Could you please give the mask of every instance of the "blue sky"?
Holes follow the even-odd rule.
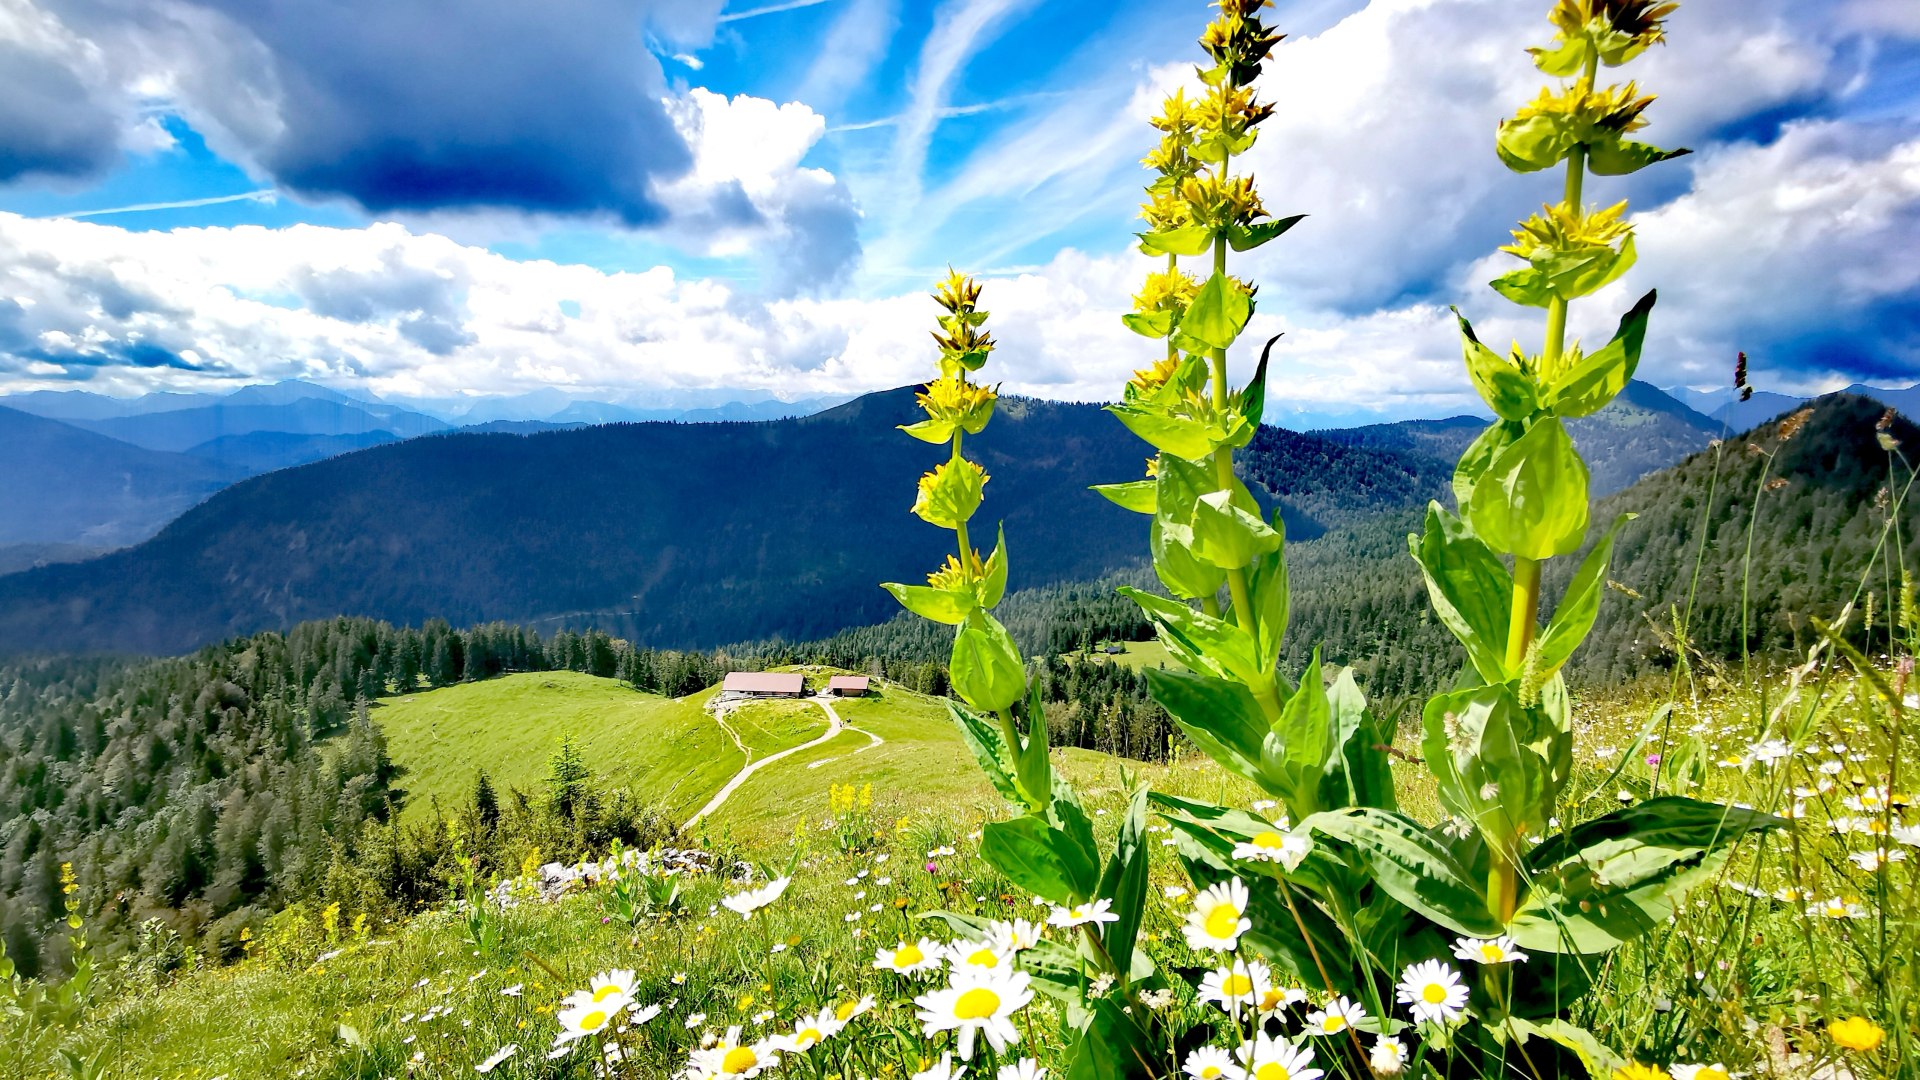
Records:
[[[1129,248],[1149,111],[1190,73],[1207,7],[1188,0],[1046,3],[1035,0],[708,0],[474,0],[451,25],[430,0],[260,6],[232,0],[15,0],[0,32],[0,389],[83,387],[121,394],[303,377],[405,397],[524,392],[546,386],[628,401],[705,388],[844,395],[918,380],[927,368],[925,288],[948,264],[988,276],[1008,387],[1045,396],[1106,399],[1145,358],[1117,321],[1143,263]],[[1920,5],[1906,0],[1688,0],[1671,23],[1672,42],[1630,72],[1660,96],[1649,138],[1694,147],[1693,157],[1590,189],[1591,198],[1632,200],[1644,257],[1629,279],[1576,311],[1575,330],[1600,335],[1641,290],[1662,289],[1643,376],[1663,384],[1715,385],[1745,348],[1763,385],[1796,392],[1920,378],[1920,157]],[[1271,21],[1289,33],[1261,87],[1280,109],[1248,161],[1273,211],[1309,213],[1308,223],[1240,266],[1263,286],[1256,334],[1287,331],[1289,376],[1273,415],[1301,423],[1444,414],[1470,403],[1445,309],[1457,302],[1496,336],[1537,337],[1537,326],[1487,292],[1507,225],[1552,194],[1549,182],[1507,174],[1491,153],[1492,127],[1542,83],[1521,48],[1548,38],[1544,0],[1308,0],[1276,6]]]

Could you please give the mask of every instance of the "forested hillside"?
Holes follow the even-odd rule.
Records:
[[[452,435],[417,439],[255,478],[225,490],[140,546],[82,565],[44,568],[0,579],[0,649],[177,653],[220,638],[348,613],[413,625],[435,617],[466,624],[499,619],[545,627],[597,626],[639,643],[692,647],[772,636],[813,638],[887,618],[895,606],[873,581],[911,579],[942,556],[940,536],[915,519],[886,479],[901,453],[916,453],[894,426],[917,417],[911,389],[867,396],[811,418],[752,424],[633,424],[524,435]],[[1086,490],[1088,485],[1140,476],[1140,442],[1097,406],[1008,399],[989,433],[976,441],[1023,585],[1089,580],[1135,563],[1145,548],[1145,522]],[[1249,486],[1276,499],[1295,536],[1310,536],[1380,511],[1416,505],[1444,489],[1449,466],[1434,459],[1359,448],[1270,428],[1261,431],[1246,456]],[[921,447],[928,468],[940,451]]]

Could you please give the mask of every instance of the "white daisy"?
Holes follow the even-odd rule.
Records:
[[[1725,1065],[1716,1062],[1712,1064],[1675,1064],[1670,1067],[1673,1080],[1731,1080],[1732,1075]]]
[[[915,943],[899,942],[894,949],[881,949],[876,951],[874,967],[879,970],[889,971],[912,978],[922,978],[936,971],[945,953],[943,946],[923,937]]]
[[[1250,899],[1246,885],[1238,877],[1214,885],[1204,890],[1195,897],[1192,910],[1186,918],[1183,929],[1188,944],[1197,950],[1230,951],[1237,947],[1239,937],[1250,929],[1253,924],[1244,914]]]
[[[585,1003],[602,1003],[616,997],[629,1000],[633,997],[636,984],[636,973],[629,969],[616,969],[597,974],[589,980],[588,990],[571,992],[563,1000],[563,1006],[573,1006]]]
[[[996,1074],[996,1080],[1045,1080],[1048,1074],[1048,1069],[1039,1065],[1035,1059],[1023,1058],[1014,1064],[1002,1066]]]
[[[1368,1017],[1361,1006],[1342,995],[1318,1009],[1309,1012],[1305,1020],[1306,1028],[1314,1034],[1327,1035],[1337,1035],[1364,1021]]]
[[[1457,972],[1436,960],[1429,960],[1406,967],[1396,990],[1396,1000],[1407,1005],[1415,1019],[1444,1023],[1450,1022],[1460,1016],[1468,1002],[1469,991],[1461,982]]]
[[[1110,913],[1111,900],[1102,898],[1091,903],[1066,907],[1054,907],[1046,923],[1060,928],[1067,929],[1089,924],[1100,924],[1117,922],[1120,916]]]
[[[1279,986],[1270,981],[1261,989],[1259,998],[1255,1004],[1257,1014],[1263,1018],[1277,1017],[1285,1008],[1307,1001],[1307,994],[1299,988]]]
[[[1408,1058],[1408,1052],[1404,1044],[1397,1038],[1382,1035],[1375,1040],[1369,1059],[1370,1067],[1377,1073],[1384,1076],[1397,1075],[1404,1071]]]
[[[562,1007],[556,1016],[562,1029],[556,1041],[556,1047],[578,1040],[603,1033],[630,1001],[617,993],[598,1001],[590,1000],[578,1001]]]
[[[988,942],[957,940],[944,948],[943,952],[950,966],[956,970],[970,968],[990,971],[1004,969],[1009,966],[1008,960],[1001,950]]]
[[[794,1029],[789,1033],[774,1040],[783,1053],[802,1053],[809,1050],[835,1035],[845,1026],[845,1022],[839,1019],[832,1008],[823,1008],[818,1014],[811,1016],[802,1015],[795,1023]]]
[[[927,1069],[913,1074],[912,1080],[962,1080],[967,1071],[966,1066],[954,1066],[951,1053],[944,1053],[940,1061],[934,1064]]]
[[[1272,981],[1270,967],[1256,960],[1250,964],[1242,960],[1236,960],[1232,965],[1209,971],[1203,976],[1198,996],[1200,1000],[1217,1004],[1230,1016],[1238,1017],[1242,1008],[1257,1003]]]
[[[1453,955],[1460,959],[1486,965],[1494,965],[1526,961],[1529,956],[1518,948],[1510,936],[1503,935],[1490,939],[1461,937],[1453,945]]]
[[[975,969],[960,969],[953,973],[951,986],[915,997],[915,1003],[926,1037],[948,1030],[957,1032],[959,1055],[966,1060],[974,1056],[976,1034],[982,1034],[998,1053],[1019,1041],[1019,1033],[1012,1021],[1011,1016],[1029,1003],[1032,997],[1029,976],[1023,972],[986,972]]]
[[[1247,1080],[1316,1080],[1325,1074],[1323,1070],[1312,1067],[1313,1051],[1308,1047],[1296,1047],[1283,1039],[1270,1036],[1264,1032],[1257,1032],[1253,1040],[1243,1044],[1237,1052]]]
[[[1193,1080],[1244,1080],[1245,1072],[1233,1059],[1227,1050],[1214,1046],[1201,1046],[1190,1052],[1183,1064],[1183,1071]]]
[[[1246,841],[1238,842],[1231,853],[1233,859],[1279,863],[1290,871],[1296,868],[1312,850],[1313,844],[1308,836],[1301,833],[1263,830]]]
[[[750,889],[727,896],[720,901],[722,905],[738,913],[744,918],[749,918],[754,912],[775,902],[784,892],[790,883],[790,878],[782,877],[773,880],[759,889]]]
[[[726,1034],[711,1046],[693,1051],[689,1064],[690,1069],[699,1070],[699,1075],[725,1079],[755,1077],[779,1064],[780,1050],[766,1039],[750,1043],[741,1041],[742,1028],[736,1025],[729,1028]]]
[[[516,1044],[509,1044],[502,1047],[483,1061],[475,1066],[475,1072],[483,1074],[490,1073],[493,1069],[516,1054],[520,1047]]]
[[[1029,920],[1015,919],[1010,921],[995,921],[987,927],[986,941],[1002,954],[1009,956],[1036,947],[1042,938],[1042,928]]]

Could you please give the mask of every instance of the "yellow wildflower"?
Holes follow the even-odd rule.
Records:
[[[1623,201],[1605,209],[1583,214],[1564,204],[1543,207],[1543,213],[1532,216],[1512,232],[1514,242],[1499,249],[1529,261],[1539,254],[1550,254],[1611,247],[1632,232],[1632,225],[1622,219],[1628,204]]]
[[[1172,377],[1181,365],[1181,360],[1171,357],[1158,361],[1149,368],[1136,370],[1130,384],[1142,393],[1150,393],[1165,385]]]
[[[1141,289],[1134,298],[1135,311],[1150,312],[1165,310],[1183,311],[1191,302],[1198,289],[1198,283],[1191,275],[1176,269],[1149,274]]]
[[[1871,1052],[1880,1046],[1884,1038],[1884,1029],[1866,1017],[1857,1015],[1843,1020],[1829,1023],[1827,1030],[1830,1038],[1837,1045],[1843,1048],[1863,1053]]]
[[[1671,1080],[1669,1074],[1663,1069],[1656,1065],[1643,1065],[1636,1063],[1630,1063],[1614,1071],[1613,1080]]]
[[[1648,124],[1643,114],[1655,99],[1655,95],[1641,95],[1635,82],[1597,89],[1588,89],[1577,86],[1557,94],[1545,87],[1534,100],[1521,108],[1514,117],[1515,121],[1523,121],[1535,116],[1554,116],[1566,118],[1583,136],[1582,141],[1589,141],[1586,135],[1602,131],[1621,133],[1637,131]]]

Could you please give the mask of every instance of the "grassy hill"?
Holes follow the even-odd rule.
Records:
[[[813,741],[827,730],[825,714],[812,701],[750,701],[717,719],[706,710],[715,688],[679,699],[641,693],[622,682],[574,672],[521,673],[381,700],[371,713],[386,734],[391,758],[405,770],[397,784],[408,793],[404,816],[413,821],[471,799],[476,770],[484,767],[497,788],[539,789],[562,737],[571,734],[600,786],[632,790],[646,803],[661,805],[677,823],[690,817],[748,762]],[[909,794],[915,806],[933,800],[960,806],[991,793],[952,729],[942,701],[884,684],[876,695],[833,703],[847,728],[831,741],[781,759],[756,772],[702,825],[706,830],[768,839],[786,834],[799,822],[824,815],[829,784],[872,784],[883,810]]]

